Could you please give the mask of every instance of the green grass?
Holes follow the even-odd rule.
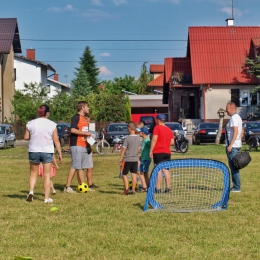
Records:
[[[39,178],[36,186],[34,202],[30,203],[25,201],[28,190],[29,164],[27,158],[26,147],[18,147],[14,149],[0,150],[0,169],[1,174],[0,191],[0,228],[1,236],[0,259],[14,259],[14,255],[23,256],[31,256],[34,260],[47,259],[107,259],[111,260],[118,259],[234,259],[260,259],[260,219],[258,210],[260,205],[260,192],[259,188],[260,178],[259,170],[260,152],[251,152],[252,160],[249,166],[241,171],[242,193],[231,193],[228,210],[214,213],[185,213],[153,212],[142,212],[146,194],[137,194],[133,196],[120,196],[123,189],[122,180],[118,178],[119,170],[118,164],[119,154],[103,156],[94,154],[94,183],[101,187],[95,192],[89,192],[85,194],[63,194],[63,190],[70,164],[70,157],[65,155],[61,167],[53,181],[57,192],[54,198],[54,204],[43,204],[43,180]],[[224,147],[211,145],[191,146],[187,154],[174,153],[171,158],[205,158],[214,159],[227,163]],[[49,210],[54,206],[58,207],[56,211]],[[76,188],[76,178],[71,187]]]

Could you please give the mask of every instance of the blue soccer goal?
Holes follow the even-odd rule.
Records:
[[[179,159],[163,162],[157,165],[153,170],[151,175],[149,187],[144,207],[144,211],[151,210],[158,210],[160,209],[175,212],[211,211],[217,211],[227,209],[230,189],[230,179],[229,170],[227,166],[221,162],[208,159],[191,159]],[[166,188],[166,177],[164,173],[164,169],[168,170],[170,183],[170,192],[165,192]],[[156,190],[156,183],[161,174],[162,178],[160,184],[158,185]]]

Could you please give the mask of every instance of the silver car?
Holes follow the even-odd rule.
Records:
[[[177,133],[181,134],[185,136],[186,136],[186,132],[185,130],[180,123],[176,122],[166,122],[165,125],[171,129],[174,134],[176,134],[175,130],[176,132],[177,130]]]
[[[0,124],[0,148],[6,149],[7,146],[10,146],[15,147],[16,145],[16,137],[12,127],[10,124]]]

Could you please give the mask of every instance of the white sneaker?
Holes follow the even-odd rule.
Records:
[[[70,187],[66,187],[68,188],[65,187],[63,192],[66,193],[77,193]]]
[[[56,190],[54,188],[52,191],[53,196],[54,195],[56,194]]]
[[[45,198],[44,203],[52,203],[54,200],[51,198],[47,199],[46,200]]]
[[[97,190],[91,189],[93,188],[88,188],[88,191],[93,192]]]

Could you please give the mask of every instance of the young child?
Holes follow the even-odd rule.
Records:
[[[140,192],[147,192],[147,188],[149,184],[149,175],[148,177],[149,167],[151,162],[150,153],[150,148],[151,142],[149,136],[149,132],[148,128],[144,127],[143,126],[140,130],[139,135],[143,140],[142,139],[141,150],[141,156],[140,165],[138,173],[142,184],[142,188],[139,189]]]
[[[53,178],[55,175],[56,177],[56,169],[59,169],[59,166],[58,165],[55,157],[53,153],[53,163],[51,169],[51,173],[50,177]],[[40,175],[43,179],[44,177],[43,167],[42,163],[40,163],[39,168],[39,177]],[[52,194],[54,195],[56,194],[56,190],[54,188],[52,180],[51,179],[51,184]]]
[[[130,135],[125,137],[123,145],[121,151],[121,153],[119,161],[119,165],[122,165],[122,175],[125,188],[124,193],[123,191],[122,195],[134,195],[135,193],[136,182],[137,178],[138,164],[138,152],[140,145],[140,139],[139,135],[136,135],[136,127],[135,123],[132,121],[128,123],[128,130]],[[132,176],[132,190],[128,189],[128,180],[127,175],[129,171],[131,172]]]

